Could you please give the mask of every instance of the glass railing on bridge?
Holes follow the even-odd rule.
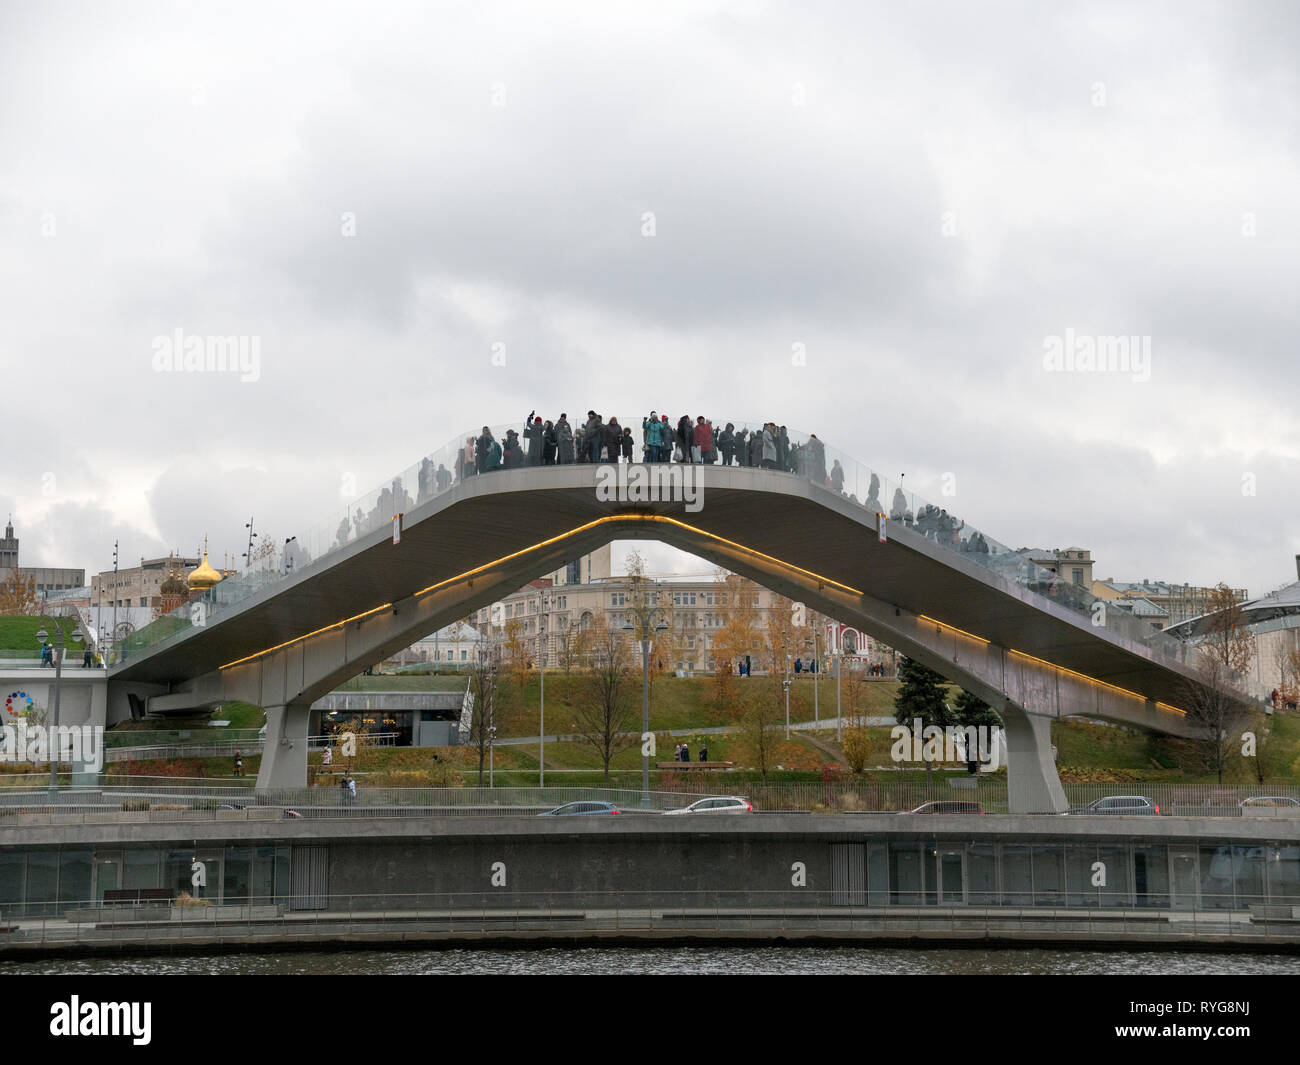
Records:
[[[903,529],[1062,608],[1087,617],[1090,623],[1133,641],[1174,662],[1187,662],[1188,646],[1151,628],[1150,624],[1033,561],[1027,549],[1013,549],[906,486],[902,477],[892,480],[807,432],[786,431],[764,434],[764,422],[715,423],[713,463],[766,469],[811,481],[872,515],[885,515],[888,529]],[[114,652],[114,663],[130,659],[195,626],[209,624],[258,595],[307,571],[329,566],[344,549],[372,538],[376,543],[391,534],[394,516],[407,513],[474,477],[529,464],[523,422],[465,431],[402,471],[381,486],[343,506],[321,522],[288,538],[284,544],[253,558],[245,572],[230,577],[120,642]],[[565,432],[544,452],[548,465],[589,459],[580,425]],[[646,459],[639,419],[629,419],[635,461]],[[679,461],[681,450],[673,448],[669,461]]]

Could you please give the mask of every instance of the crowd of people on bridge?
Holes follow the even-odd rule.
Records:
[[[846,490],[846,474],[840,459],[834,457],[828,470],[825,444],[813,433],[803,442],[792,440],[786,427],[770,421],[753,428],[725,421],[721,429],[709,416],[684,414],[674,419],[653,409],[640,419],[639,435],[632,425],[590,409],[584,418],[570,419],[565,411],[552,419],[538,415],[534,408],[518,429],[509,428],[499,440],[488,425],[464,439],[449,467],[426,457],[417,469],[417,496],[413,499],[399,477],[381,491],[373,508],[342,519],[336,537],[336,547],[391,520],[398,515],[470,478],[503,470],[588,463],[674,463],[746,467],[796,474],[833,490],[871,513],[886,514],[879,496],[880,478],[872,472],[864,500]],[[887,518],[919,533],[942,547],[982,555],[991,554],[991,547],[981,532],[963,536],[965,521],[932,504],[923,504],[915,514],[900,484],[895,491]]]
[[[498,441],[487,425],[478,436],[469,436],[456,458],[454,474],[443,466],[422,470],[421,489],[428,487],[441,491],[453,482],[502,469],[582,463],[655,463],[718,464],[767,469],[804,475],[817,482],[842,488],[844,474],[838,459],[828,475],[824,444],[813,434],[806,443],[792,442],[785,426],[770,422],[752,430],[729,422],[719,430],[707,416],[682,415],[675,421],[653,410],[641,420],[639,441],[631,424],[622,424],[617,416],[605,417],[593,409],[572,423],[564,411],[554,420],[539,417],[534,409],[523,422],[522,432],[512,428]]]

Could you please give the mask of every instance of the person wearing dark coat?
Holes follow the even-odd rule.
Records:
[[[618,463],[622,442],[623,431],[616,417],[611,417],[609,421],[604,428],[603,435],[603,440],[606,456],[606,461],[612,463]]]
[[[728,421],[727,427],[721,431],[715,441],[714,456],[722,455],[723,461],[723,466],[731,466],[732,455],[736,455],[736,427]]]
[[[524,436],[527,442],[527,464],[534,466],[542,464],[543,450],[544,427],[541,417],[535,417],[535,411],[526,419],[524,429]]]
[[[475,461],[477,473],[481,474],[487,471],[488,458],[493,440],[490,427],[484,425],[482,433],[475,441]]]
[[[815,483],[825,485],[827,478],[824,444],[813,433],[809,439],[807,446],[809,450],[809,476]]]
[[[583,428],[584,447],[587,457],[586,461],[597,463],[601,461],[600,456],[603,439],[604,423],[598,414],[594,410],[589,412],[588,418]]]
[[[742,428],[734,433],[733,438],[737,465],[744,467],[749,465],[749,443],[747,430]]]
[[[574,437],[572,428],[567,420],[567,415],[562,413],[559,420],[555,425],[556,453],[558,464],[569,464],[574,462]]]
[[[687,743],[683,743],[682,748],[682,762],[691,762],[689,747]]]
[[[689,415],[682,415],[677,424],[676,441],[681,450],[683,463],[692,463],[692,449],[694,441],[694,429]]]
[[[634,439],[630,427],[625,427],[620,441],[622,452],[622,460],[630,464],[633,460]]]
[[[524,463],[524,455],[520,443],[518,435],[515,430],[511,429],[507,431],[502,464],[505,469],[521,467]]]
[[[556,465],[558,441],[554,424],[548,419],[544,424],[543,433],[543,465]]]
[[[754,468],[758,468],[762,467],[763,461],[763,442],[764,432],[758,429],[754,429],[750,434],[749,449],[749,461],[748,465]]]

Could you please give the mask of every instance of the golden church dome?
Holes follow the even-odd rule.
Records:
[[[206,547],[206,543],[202,563],[188,575],[187,580],[188,587],[192,590],[205,590],[212,587],[223,579],[221,574],[209,565]]]

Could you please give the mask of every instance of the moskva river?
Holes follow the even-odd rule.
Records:
[[[450,974],[780,974],[831,975],[864,974],[899,975],[921,974],[1168,975],[1279,975],[1300,973],[1300,955],[1155,951],[1127,952],[1026,949],[932,949],[685,946],[592,948],[309,951],[284,953],[57,959],[0,964],[0,974],[215,975]]]

